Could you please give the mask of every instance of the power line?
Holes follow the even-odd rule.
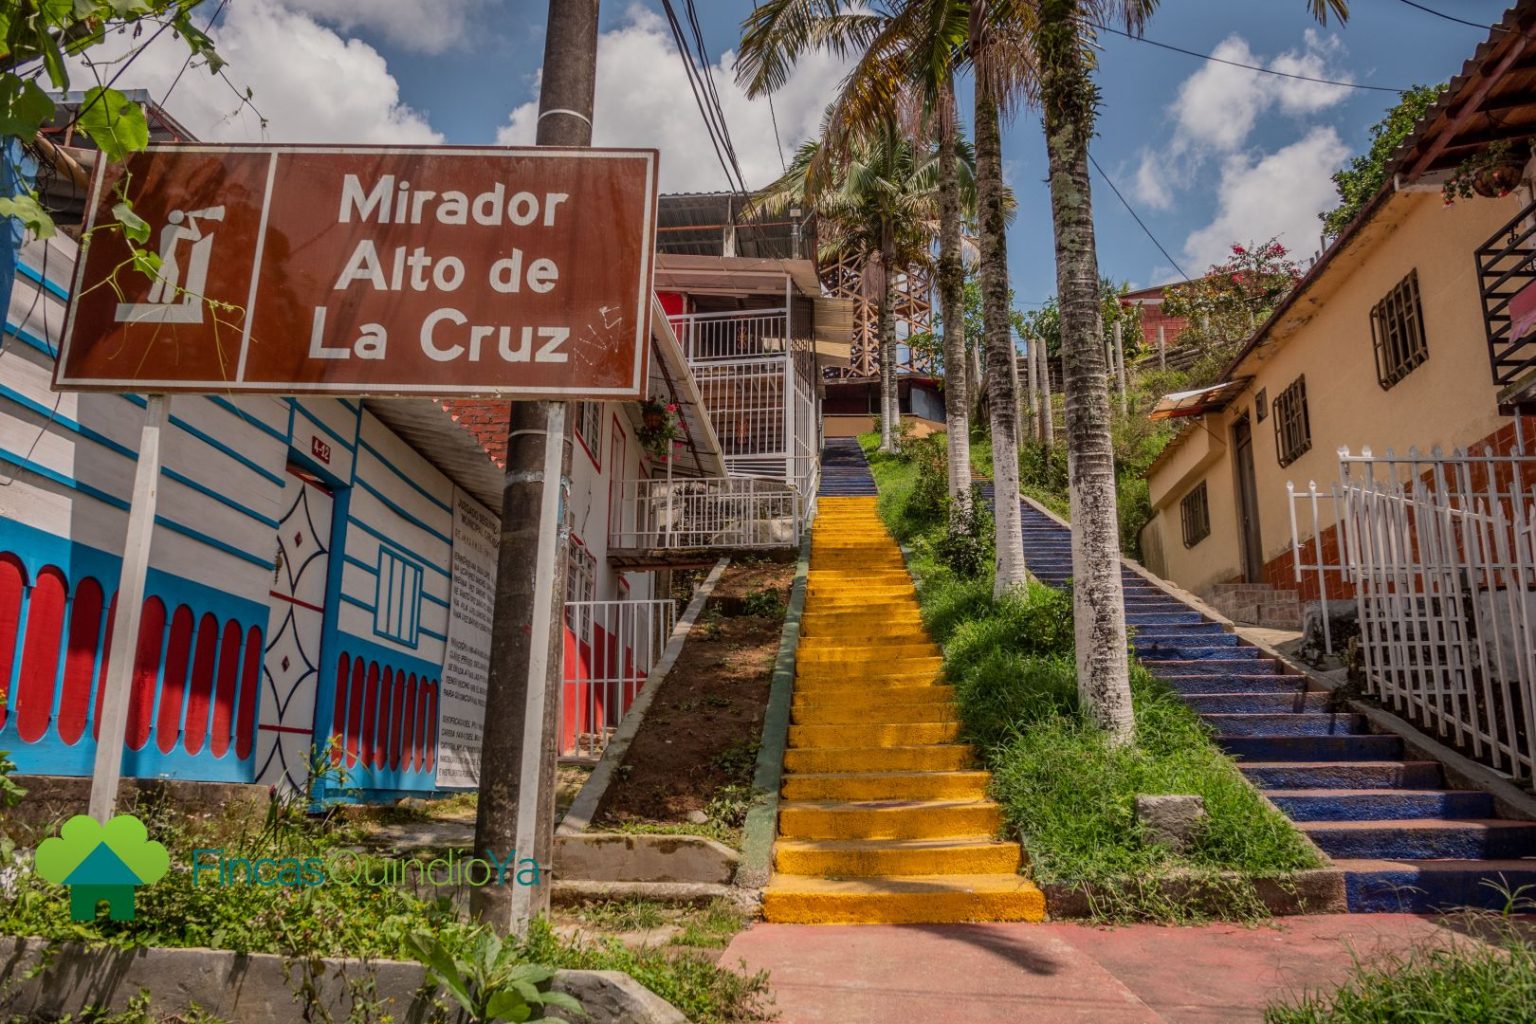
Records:
[[[1186,273],[1145,223],[1090,152],[1088,157],[1091,164],[1138,225],[1182,279],[1191,280],[1190,276]]]
[[[189,52],[185,61],[160,101],[159,106],[165,109],[169,99],[189,67],[197,52],[189,48]],[[208,24],[208,31],[212,30],[228,4],[229,0],[221,0]]]
[[[1500,26],[1493,26],[1451,15],[1412,0],[1400,0],[1406,5],[1433,16],[1447,21],[1478,29],[1483,31],[1502,32],[1507,31]]]
[[[1400,94],[1407,89],[1328,79],[1281,71],[1276,69],[1231,60],[1165,43],[1105,25],[1095,25],[1096,30],[1106,32],[1163,49],[1212,62],[1289,79],[1343,88]]]
[[[776,145],[776,149],[780,159],[782,171],[787,174],[787,162],[777,121],[772,91],[767,94],[768,107]],[[754,11],[758,9],[758,0],[752,0]]]

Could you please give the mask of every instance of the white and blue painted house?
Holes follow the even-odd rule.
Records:
[[[262,784],[303,790],[315,758],[343,770],[351,797],[378,799],[472,786],[478,754],[475,708],[488,652],[487,546],[493,559],[503,474],[468,406],[451,409],[429,399],[357,400],[215,395],[174,397],[164,453],[147,595],[134,661],[124,774],[133,777]],[[6,235],[15,264],[0,350],[0,741],[24,774],[89,776],[144,402],[143,395],[55,393],[50,384],[77,248],[67,236],[22,243]],[[585,599],[647,598],[655,592],[656,573],[610,567],[606,548],[617,483],[648,476],[650,464],[636,439],[637,403],[578,407],[567,520],[581,553]],[[653,306],[652,391],[683,404],[692,473],[722,474],[718,444],[668,320]]]

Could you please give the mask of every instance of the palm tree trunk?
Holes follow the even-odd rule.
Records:
[[[1073,588],[1078,688],[1081,705],[1116,744],[1134,741],[1135,727],[1129,680],[1110,413],[1089,174],[1088,147],[1093,130],[1098,93],[1085,63],[1078,30],[1079,0],[1041,0],[1037,35],[1057,263],[1058,290],[1065,364],[1066,440],[1068,445],[1073,559]]]
[[[952,500],[963,500],[969,495],[971,483],[969,436],[968,372],[963,307],[964,269],[961,254],[961,208],[957,163],[957,115],[952,94],[945,94],[939,114],[938,158],[940,213],[938,276],[940,311],[943,327],[943,352],[949,491]]]
[[[881,451],[891,453],[896,451],[899,432],[899,402],[894,311],[896,291],[893,247],[887,246],[882,253],[881,265],[883,277],[878,306],[878,324],[880,343],[881,419]]]
[[[980,228],[980,265],[989,411],[993,448],[997,574],[994,594],[999,595],[1026,583],[1027,577],[1023,548],[1020,505],[1016,376],[1012,369],[1015,356],[1009,313],[1009,294],[1006,243],[1005,189],[1002,176],[1000,126],[996,103],[978,83],[975,102],[977,187]]]

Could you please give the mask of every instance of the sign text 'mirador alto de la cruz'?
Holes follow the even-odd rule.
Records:
[[[58,388],[180,392],[626,398],[644,397],[656,197],[656,152],[644,150],[186,146],[154,147],[98,174],[56,377]],[[162,260],[156,279],[132,269],[130,244],[110,224],[120,188],[151,229],[146,247]]]

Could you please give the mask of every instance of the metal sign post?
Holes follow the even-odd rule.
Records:
[[[161,461],[161,435],[169,417],[170,397],[159,393],[148,397],[138,460],[136,466],[114,616],[110,624],[112,640],[108,655],[108,670],[102,684],[103,692],[88,809],[90,816],[105,824],[114,814],[124,751],[128,711],[156,512]]]

